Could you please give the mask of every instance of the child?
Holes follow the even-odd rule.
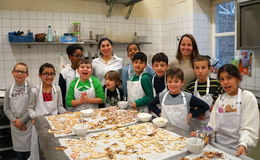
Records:
[[[186,87],[186,91],[203,100],[204,101],[212,108],[214,101],[217,99],[218,95],[223,93],[223,90],[218,80],[211,78],[209,78],[209,74],[211,65],[208,57],[206,56],[197,56],[193,61],[193,66],[194,72],[197,78],[191,81]],[[208,122],[210,114],[211,113],[207,112],[204,120],[192,119],[191,123],[195,123],[192,126],[196,127],[191,129],[193,130],[202,130],[202,128],[206,126]]]
[[[191,117],[195,117],[202,118],[199,116],[201,116],[208,110],[209,106],[203,101],[187,92],[181,91],[184,81],[184,74],[181,69],[177,68],[171,68],[166,71],[167,85],[168,91],[164,91],[160,93],[150,102],[149,106],[149,110],[153,112],[159,116],[160,115],[168,119],[168,120],[171,124],[187,131],[189,130],[189,126],[188,122]],[[157,108],[157,104],[161,104],[162,108],[162,109]]]
[[[168,58],[163,52],[155,54],[152,58],[152,66],[155,73],[152,79],[153,91],[153,95],[154,97],[161,92],[166,89],[166,79],[165,75],[166,71],[168,68]]]
[[[121,75],[122,83],[122,87],[124,94],[125,97],[127,97],[127,81],[135,74],[132,63],[131,63],[127,64],[127,65],[123,67]],[[127,55],[130,59],[132,61],[134,55],[138,52],[140,52],[140,48],[138,44],[132,43],[127,46]],[[148,73],[152,75],[154,74],[154,72],[152,68],[148,65],[144,70],[144,73]]]
[[[25,79],[29,76],[28,70],[28,66],[24,63],[20,62],[15,65],[13,69],[12,74],[15,80],[15,81],[7,90],[5,94],[4,101],[4,111],[6,115],[10,121],[11,133],[12,137],[13,149],[16,153],[17,159],[20,160],[27,160],[30,155],[31,133],[31,120],[28,111],[28,107],[34,105],[33,96],[34,96],[33,92],[34,86]]]
[[[35,105],[29,107],[29,114],[30,116],[33,120],[34,122],[36,116],[43,115],[52,115],[60,113],[65,113],[66,111],[63,106],[62,99],[62,95],[61,90],[59,86],[53,84],[54,79],[56,74],[55,69],[53,65],[49,63],[42,64],[39,70],[39,76],[41,80],[41,84],[38,88],[37,92],[35,92],[37,98],[35,98]],[[38,138],[36,130],[34,126],[33,126],[32,130],[31,155],[30,159],[36,160],[40,159],[39,154],[38,142]]]
[[[76,71],[79,61],[83,59],[84,57],[83,52],[84,50],[82,46],[76,44],[72,44],[67,47],[66,50],[68,57],[71,62],[71,64],[67,64],[63,70],[61,72],[59,76],[59,85],[61,89],[62,93],[62,97],[64,106],[65,108],[65,101],[66,93],[72,80],[79,76],[77,72]]]
[[[251,148],[256,146],[258,140],[259,134],[259,114],[257,101],[254,95],[249,91],[240,89],[239,84],[241,80],[241,76],[239,72],[237,67],[231,64],[226,64],[219,68],[218,74],[218,78],[220,81],[221,86],[222,86],[226,93],[219,96],[214,105],[210,118],[208,125],[210,127],[214,130],[215,134],[215,142],[216,142],[226,147],[236,150],[236,155],[246,154]]]
[[[102,104],[104,102],[105,98],[103,89],[100,81],[96,78],[92,76],[92,71],[93,71],[91,63],[88,59],[84,59],[79,62],[79,64],[77,70],[81,78],[77,78],[72,81],[69,87],[66,98],[66,103],[68,107],[69,107],[71,111],[78,111],[89,108],[98,108],[98,104]]]
[[[106,107],[113,106],[117,106],[117,102],[119,101],[123,101],[124,99],[123,94],[123,90],[120,88],[117,87],[120,85],[120,76],[118,72],[113,70],[111,70],[106,73],[104,77],[105,81],[105,85],[103,87],[105,94],[105,105]],[[104,107],[104,105],[100,105],[100,108]]]
[[[128,101],[131,107],[142,111],[144,112],[148,112],[147,106],[153,96],[151,80],[151,75],[147,73],[143,73],[143,72],[147,65],[147,56],[142,52],[137,52],[133,57],[132,61],[135,73],[135,75],[128,80],[127,83],[127,88],[128,88],[127,92],[128,97]]]

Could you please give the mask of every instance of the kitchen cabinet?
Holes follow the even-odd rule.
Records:
[[[5,115],[3,109],[4,97],[0,96],[0,143],[1,141],[0,146],[0,152],[10,150],[12,149],[12,145],[11,134],[10,128],[9,121]]]

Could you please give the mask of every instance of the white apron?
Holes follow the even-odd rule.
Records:
[[[105,88],[105,107],[107,107],[112,106],[110,104],[106,103],[107,95],[107,88]],[[118,88],[116,88],[117,96],[119,102],[120,100],[120,93]]]
[[[164,96],[162,100],[162,111],[161,113],[162,117],[167,118],[169,122],[173,125],[178,127],[186,131],[190,130],[189,129],[189,126],[187,121],[188,113],[186,97],[184,93],[182,91],[181,94],[183,100],[183,104],[173,105],[167,105],[164,103],[167,96],[167,95],[172,96],[170,95],[169,94],[169,90]]]
[[[14,151],[22,152],[26,152],[30,151],[31,134],[31,130],[32,124],[31,126],[31,121],[28,121],[26,124],[27,130],[23,131],[14,126],[12,122],[10,123],[12,140],[13,146]],[[20,117],[25,113],[24,110],[27,110],[29,97],[28,92],[28,85],[26,81],[25,83],[25,92],[21,95],[14,97],[11,96],[13,91],[14,86],[15,84],[13,83],[10,90],[10,96],[9,94],[10,102],[10,107],[12,112],[15,117]]]
[[[127,82],[127,91],[128,99],[127,97],[129,104],[130,104],[136,100],[145,96],[145,94],[142,87],[141,82],[141,78],[143,74],[143,73],[139,76],[139,80],[137,81],[131,81],[133,77],[129,80]],[[140,106],[142,107],[137,107],[137,110],[140,112],[147,112],[148,114],[148,107],[146,106]]]
[[[42,82],[39,89],[39,91],[37,105],[35,109],[37,115],[54,115],[58,114],[58,109],[57,105],[58,101],[58,96],[55,85],[52,85],[52,101],[44,101],[42,91]],[[32,136],[31,147],[31,151],[30,160],[38,160],[40,159],[39,152],[38,136],[37,133],[35,126],[33,124],[32,131]]]
[[[207,81],[206,94],[202,96],[200,94],[197,90],[198,82],[198,80],[195,81],[194,91],[193,95],[207,103],[209,106],[210,108],[213,104],[213,100],[214,101],[212,97],[211,97],[209,93],[210,87],[210,80],[208,76]],[[192,118],[190,124],[192,132],[193,131],[197,130],[201,130],[202,132],[203,127],[205,127],[208,123],[210,117],[210,113],[209,110],[207,110],[205,115],[204,120],[199,120],[196,118]]]
[[[240,123],[241,103],[241,98],[242,90],[239,88],[235,103],[237,108],[237,112],[221,112],[221,114],[217,108],[216,115],[216,129],[215,127],[216,135],[216,142],[226,147],[236,150],[238,146],[240,135],[239,136]],[[224,105],[224,103],[223,102],[226,96],[226,94],[224,94],[220,99],[219,103],[218,103],[213,107],[217,107],[218,108]],[[232,102],[230,103],[225,102],[225,104],[232,104]]]
[[[156,95],[156,91],[154,85],[154,79],[156,75],[155,73],[152,79],[153,95],[154,98]],[[167,89],[166,85],[167,87],[166,82],[166,75],[164,76],[165,84],[165,88],[162,92],[166,90],[167,90]]]
[[[77,71],[72,69],[71,64],[68,64],[68,66],[66,66],[66,71],[68,72],[65,73],[66,75],[65,79],[66,83],[66,93],[68,91],[70,83],[71,83],[71,81],[78,77],[79,77],[79,75]]]
[[[74,88],[74,96],[76,100],[81,98],[81,94],[85,92],[89,98],[96,98],[95,91],[92,80],[90,77],[89,80],[91,87],[89,88],[85,91],[80,91],[77,87],[80,80],[80,78],[79,78],[76,83],[75,87]],[[95,104],[86,103],[82,104],[78,106],[74,107],[69,107],[72,108],[71,111],[78,111],[90,108],[98,108],[98,105],[96,104]]]

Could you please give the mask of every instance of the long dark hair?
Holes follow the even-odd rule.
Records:
[[[183,57],[183,56],[180,50],[181,43],[184,37],[186,37],[190,39],[191,39],[192,43],[192,46],[193,50],[191,56],[191,63],[192,63],[194,58],[200,55],[198,49],[196,41],[192,34],[184,34],[180,39],[178,46],[176,57],[176,58],[179,62],[180,63]]]
[[[240,73],[238,69],[235,65],[231,64],[225,64],[219,68],[218,73],[218,79],[220,79],[220,74],[224,72],[226,72],[231,76],[236,78],[240,80],[242,80],[241,74]]]

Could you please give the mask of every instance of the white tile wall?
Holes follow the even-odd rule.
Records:
[[[8,32],[22,30],[26,33],[29,28],[34,33],[47,33],[47,27],[50,23],[58,36],[70,31],[69,28],[73,22],[81,22],[81,39],[89,39],[89,31],[92,30],[93,34],[104,33],[108,33],[112,40],[117,41],[132,41],[134,33],[135,31],[139,35],[147,36],[148,41],[152,42],[152,44],[146,45],[142,45],[141,49],[151,58],[153,54],[162,50],[162,21],[159,19],[132,18],[132,17],[128,20],[121,16],[113,16],[107,19],[105,16],[99,15],[75,13],[55,12],[44,12],[20,10],[21,11],[7,10],[0,10],[0,84],[0,88],[6,88],[13,82],[13,78],[11,74],[11,71],[15,63],[22,61],[26,63],[29,67],[30,76],[29,76],[28,80],[36,84],[39,83],[38,72],[40,65],[46,62],[52,63],[59,72],[60,66],[60,56],[64,57],[67,64],[69,61],[66,54],[66,45],[32,45],[30,49],[25,45],[10,45],[8,41]],[[115,54],[120,57],[124,58],[126,64],[129,62],[126,53],[126,45],[115,45],[114,48]],[[85,53],[86,57],[90,50],[93,55],[98,54],[97,45],[91,48],[87,45],[84,45]]]
[[[53,63],[59,73],[60,67],[60,56],[64,56],[65,64],[69,62],[65,51],[67,46],[65,45],[32,45],[30,49],[25,45],[14,45],[10,46],[7,36],[8,32],[22,30],[26,32],[29,28],[34,33],[47,33],[47,27],[50,23],[58,36],[62,35],[64,33],[68,32],[72,22],[81,22],[81,39],[88,39],[90,29],[93,33],[93,35],[100,33],[106,33],[113,41],[132,41],[134,32],[137,32],[138,35],[147,36],[148,41],[153,43],[149,45],[142,45],[141,49],[148,55],[149,61],[154,53],[164,51],[168,56],[170,61],[175,59],[178,42],[176,37],[180,37],[183,33],[189,33],[193,34],[197,42],[200,53],[204,55],[211,55],[211,30],[210,19],[208,15],[200,14],[189,14],[171,18],[163,19],[141,18],[135,18],[131,17],[127,20],[122,16],[111,16],[109,19],[102,15],[87,14],[64,12],[43,12],[22,10],[18,11],[8,10],[0,10],[0,88],[5,88],[9,86],[13,80],[11,73],[11,71],[15,63],[22,61],[28,64],[30,73],[28,80],[36,84],[39,83],[38,70],[41,64],[48,62]],[[252,77],[244,76],[241,85],[243,88],[260,90],[260,50],[254,50],[255,54],[253,60],[253,73]],[[115,45],[114,50],[116,55],[123,58],[125,64],[130,62],[126,54],[126,45]],[[85,53],[86,57],[90,52],[92,56],[99,54],[96,46],[91,47],[87,45],[84,45]]]

